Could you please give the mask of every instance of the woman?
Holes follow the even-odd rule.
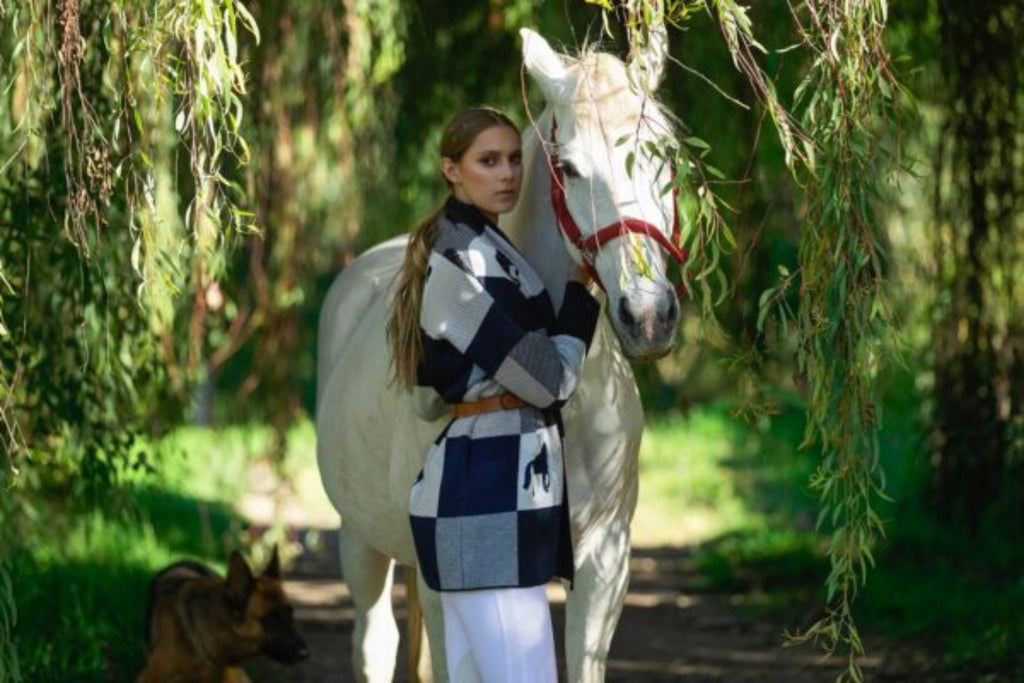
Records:
[[[571,580],[573,568],[562,452],[560,408],[572,394],[596,325],[599,305],[577,278],[567,284],[561,310],[556,314],[544,283],[497,226],[498,216],[515,207],[522,182],[520,136],[512,121],[495,109],[481,107],[463,110],[446,126],[441,145],[441,168],[452,195],[411,234],[388,326],[395,378],[403,388],[428,387],[446,403],[455,416],[434,443],[410,495],[410,518],[421,572],[427,584],[441,594],[449,676],[454,681],[480,679],[488,683],[557,681],[554,647],[545,583],[555,575]]]

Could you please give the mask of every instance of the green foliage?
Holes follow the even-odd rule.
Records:
[[[897,170],[887,127],[896,121],[893,96],[899,85],[887,67],[889,60],[881,38],[886,19],[885,2],[872,1],[854,3],[808,2],[800,19],[803,38],[816,54],[810,70],[795,95],[804,128],[815,145],[806,183],[807,221],[800,248],[799,370],[805,374],[811,393],[805,444],[820,443],[824,457],[810,484],[821,496],[820,524],[829,524],[833,532],[829,552],[831,568],[827,583],[828,614],[799,637],[821,639],[828,650],[841,646],[850,654],[850,666],[843,678],[862,679],[854,658],[864,651],[852,614],[852,603],[874,562],[873,549],[884,528],[876,507],[883,488],[877,433],[880,418],[875,381],[892,329],[883,298],[883,231],[873,203],[885,195],[887,182]]]
[[[208,564],[222,573],[230,550],[239,549],[259,565],[265,544],[242,517],[237,507],[245,494],[253,490],[254,474],[265,470],[273,437],[270,427],[246,426],[217,430],[184,427],[147,446],[150,464],[161,473],[156,478],[137,471],[126,476],[119,504],[95,506],[31,492],[22,499],[25,512],[17,518],[18,536],[8,559],[11,583],[17,590],[19,619],[15,631],[25,681],[133,681],[145,657],[144,612],[151,575],[168,564],[188,557]],[[292,487],[303,487],[295,494],[312,513],[326,503],[316,475],[313,429],[308,422],[293,430],[281,470]],[[287,559],[289,547],[281,545]]]
[[[10,575],[0,572],[0,662],[5,676],[16,679],[19,667],[8,636],[14,611],[12,595],[28,596],[26,565],[10,555],[19,531],[26,530],[37,493],[80,501],[109,501],[134,469],[145,465],[145,453],[136,448],[136,436],[144,430],[160,431],[180,416],[190,382],[176,373],[166,351],[174,346],[169,326],[182,292],[206,284],[232,233],[245,223],[236,189],[226,177],[227,153],[235,165],[244,162],[245,144],[239,137],[242,79],[236,48],[239,19],[252,30],[253,22],[234,0],[154,3],[32,0],[0,9],[0,170],[0,421],[4,457],[0,470],[4,498],[0,531],[0,567],[10,567]],[[194,175],[191,186],[175,184],[179,152]],[[19,610],[19,629],[33,628],[31,611]],[[35,681],[31,660],[20,668]]]
[[[966,524],[944,524],[908,506],[902,506],[898,522],[891,524],[891,536],[881,549],[882,569],[874,573],[857,608],[858,619],[874,630],[895,638],[928,644],[940,655],[940,666],[953,670],[969,671],[977,675],[984,671],[1023,671],[1024,625],[1019,617],[1024,605],[1024,587],[1020,582],[1019,567],[1024,566],[1020,545],[1006,542],[1004,521],[992,517],[984,521],[980,532],[973,540]],[[928,479],[923,478],[914,483],[923,488]]]
[[[228,277],[180,323],[198,331],[195,359],[208,378],[209,399],[198,411],[201,420],[267,420],[277,432],[276,451],[281,454],[288,428],[298,417],[312,413],[316,370],[314,354],[319,308],[332,277],[362,248],[409,227],[395,222],[393,179],[399,160],[392,132],[401,109],[394,87],[396,72],[404,63],[406,18],[397,2],[380,0],[342,3],[324,1],[305,3],[251,2],[264,39],[241,49],[252,74],[244,131],[255,152],[242,184],[259,189],[251,194],[262,235],[249,237],[228,262]]]
[[[633,541],[643,545],[662,545],[700,542],[745,525],[749,522],[749,511],[741,492],[729,475],[737,429],[719,410],[693,411],[684,418],[674,415],[661,415],[646,426],[639,459],[640,501],[633,525]]]
[[[799,635],[799,639],[819,639],[830,653],[841,645],[849,654],[849,668],[840,678],[862,680],[855,658],[864,652],[850,609],[873,561],[872,550],[883,527],[875,507],[882,492],[882,475],[878,463],[877,416],[874,380],[892,329],[881,294],[883,280],[882,231],[873,206],[896,168],[889,129],[896,119],[893,96],[899,87],[888,67],[889,59],[881,40],[888,13],[883,0],[842,3],[827,1],[805,3],[792,10],[807,67],[793,104],[802,117],[798,125],[782,103],[755,55],[769,53],[756,39],[747,8],[731,0],[687,1],[637,0],[611,9],[621,12],[633,48],[650,43],[670,18],[682,22],[701,5],[717,19],[734,65],[748,83],[774,124],[786,161],[803,184],[806,224],[800,235],[799,271],[780,266],[781,281],[761,294],[757,326],[761,331],[772,307],[780,308],[781,337],[785,338],[787,321],[796,320],[798,372],[810,391],[804,446],[820,445],[824,454],[810,484],[821,498],[819,522],[832,528],[826,616]],[[737,244],[727,231],[707,248],[699,242],[694,250],[698,278],[717,271],[723,296],[728,289],[718,263],[719,241]],[[792,307],[788,295],[791,284],[799,283],[799,307]],[[700,210],[693,224],[697,233],[709,231]],[[706,317],[714,304],[705,293],[701,298]],[[691,138],[697,150],[707,150],[702,140]],[[706,184],[697,188],[697,198],[706,198]]]
[[[9,106],[0,107],[5,173],[0,182],[0,217],[8,226],[0,251],[6,288],[2,311],[7,325],[0,347],[4,370],[6,443],[20,460],[18,467],[39,468],[38,480],[67,483],[84,476],[86,487],[103,491],[128,464],[134,437],[148,411],[185,390],[185,381],[166,388],[166,334],[175,295],[194,286],[205,286],[206,274],[242,214],[227,195],[223,153],[244,156],[245,144],[239,138],[242,81],[237,52],[236,15],[253,29],[251,17],[232,0],[196,3],[119,3],[63,2],[56,13],[47,0],[35,0],[19,7],[4,24],[3,83],[12,93]],[[179,141],[193,173],[193,187],[180,190],[172,185]],[[192,230],[187,240],[175,227],[182,222],[177,202],[183,196],[188,204],[183,222]]]
[[[1024,67],[1024,14],[1019,2],[995,0],[974,6],[940,4],[930,12],[937,26],[932,35],[941,50],[935,68],[939,71],[938,86],[928,94],[929,103],[941,103],[941,127],[932,148],[930,212],[936,227],[930,236],[931,269],[937,290],[932,300],[934,388],[934,453],[937,510],[948,520],[964,518],[977,529],[982,512],[999,502],[1019,497],[1024,478],[1022,428],[1024,424],[1024,279],[1024,159],[1021,132],[1024,127],[1024,94],[1019,75]]]
[[[808,477],[819,464],[818,453],[799,448],[806,419],[800,398],[783,394],[773,397],[781,411],[746,427],[730,417],[736,404],[722,400],[679,417],[666,416],[649,424],[640,454],[640,498],[633,526],[635,542],[644,545],[684,544],[692,546],[701,578],[696,585],[735,596],[740,609],[753,617],[766,615],[795,624],[825,599],[817,583],[829,565],[830,529],[815,530],[816,494],[807,488]],[[897,369],[880,378],[887,421],[879,431],[880,459],[887,474],[887,487],[896,502],[882,501],[878,506],[888,531],[873,550],[879,562],[853,608],[857,623],[874,656],[912,670],[921,679],[976,679],[991,673],[994,680],[1017,680],[1023,668],[1024,635],[1019,617],[1024,596],[1021,590],[1022,545],[1014,542],[1024,531],[1020,517],[1008,522],[1004,511],[986,516],[979,537],[972,539],[966,524],[945,524],[928,513],[929,466],[919,456],[928,431],[913,372]]]
[[[0,683],[14,683],[21,680],[21,669],[13,639],[13,634],[18,623],[17,606],[14,598],[13,583],[6,559],[0,559]]]

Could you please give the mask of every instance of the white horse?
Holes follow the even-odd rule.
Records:
[[[574,60],[556,53],[539,34],[523,29],[525,69],[545,94],[547,109],[524,134],[524,188],[518,207],[501,226],[543,278],[558,310],[569,271],[581,258],[592,264],[605,290],[607,316],[603,316],[574,396],[564,409],[566,464],[576,571],[574,588],[567,593],[566,655],[569,681],[603,681],[607,654],[627,590],[631,519],[637,496],[637,456],[644,422],[635,379],[626,357],[653,357],[667,352],[673,343],[679,316],[677,297],[666,276],[666,260],[659,244],[667,245],[675,209],[672,197],[660,191],[671,182],[671,171],[644,153],[644,143],[670,135],[669,122],[656,104],[630,83],[657,84],[663,67],[664,42],[651,41],[654,48],[625,64],[613,56],[591,51]],[[411,567],[417,562],[408,517],[408,493],[431,443],[444,422],[427,423],[414,415],[411,399],[391,386],[385,324],[406,241],[403,236],[381,244],[363,254],[337,277],[323,304],[319,333],[317,429],[319,466],[325,490],[342,517],[341,562],[355,607],[354,660],[359,681],[391,681],[399,636],[391,606],[392,560]],[[446,680],[440,600],[419,578],[418,587],[436,681]],[[579,236],[573,241],[558,229],[551,189],[564,178],[564,207],[578,226]],[[557,175],[544,148],[557,134]]]

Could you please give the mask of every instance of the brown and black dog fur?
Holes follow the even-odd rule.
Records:
[[[227,578],[221,578],[212,569],[194,561],[182,561],[166,567],[155,576],[151,583],[146,615],[148,654],[146,665],[136,683],[238,683],[250,680],[239,664],[260,654],[284,663],[295,663],[308,657],[307,646],[295,629],[291,607],[282,588],[278,555],[275,546],[270,562],[262,574],[256,577],[238,551],[231,553]]]

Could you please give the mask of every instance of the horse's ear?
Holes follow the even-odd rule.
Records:
[[[656,90],[662,79],[668,54],[668,35],[664,23],[653,23],[648,29],[645,36],[641,37],[633,47],[633,51],[629,60],[628,69],[631,76],[640,89],[649,94]]]
[[[527,71],[541,89],[548,103],[567,102],[571,94],[575,81],[568,71],[559,54],[555,52],[541,35],[530,29],[524,28],[519,31],[523,44],[523,59]]]

